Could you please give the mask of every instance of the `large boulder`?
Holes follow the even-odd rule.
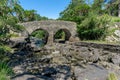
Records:
[[[108,72],[105,68],[95,65],[86,65],[88,66],[84,69],[85,68],[76,67],[74,68],[74,72],[76,79],[77,80],[106,80],[107,78]]]

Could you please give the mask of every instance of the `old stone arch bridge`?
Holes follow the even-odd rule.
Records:
[[[65,39],[69,41],[74,41],[74,40],[76,36],[76,23],[68,21],[61,21],[51,20],[47,20],[45,21],[37,21],[29,22],[21,23],[22,26],[23,24],[24,28],[25,26],[26,32],[22,32],[25,34],[22,36],[26,37],[32,33],[33,32],[37,30],[41,30],[41,29],[47,32],[47,36],[48,36],[47,40],[47,44],[52,44],[54,41],[54,37],[55,33],[59,30],[63,30],[65,33]]]

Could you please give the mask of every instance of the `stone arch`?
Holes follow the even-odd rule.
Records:
[[[34,21],[30,22],[20,23],[21,25],[25,27],[25,28],[28,32],[30,34],[34,31],[38,29],[42,29],[48,32],[49,34],[48,40],[47,44],[51,44],[50,45],[54,43],[53,40],[54,42],[54,33],[56,33],[56,31],[60,30],[58,29],[63,29],[66,34],[66,40],[71,39],[69,41],[73,42],[76,40],[74,40],[76,36],[75,37],[76,33],[76,23],[68,21],[64,21],[54,20],[47,20],[45,21]],[[28,37],[26,36],[24,35],[24,37]]]
[[[30,36],[33,32],[41,30],[45,32],[45,36],[43,40],[45,41],[45,44],[47,44],[49,35],[49,32],[46,30],[42,28],[38,28],[40,29],[37,29],[31,32],[29,35]]]
[[[58,29],[54,34],[54,38],[53,36],[54,39],[53,39],[55,42],[55,34],[59,31],[61,30],[62,31],[65,33],[65,38],[64,43],[65,41],[69,41],[69,40],[72,35],[70,31],[68,29],[64,28],[62,28]]]

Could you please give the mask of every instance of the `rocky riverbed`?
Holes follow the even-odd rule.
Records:
[[[107,78],[110,73],[114,73],[117,77],[120,80],[120,46],[112,45],[101,44],[97,44],[83,43],[80,45],[78,44],[76,45],[72,43],[68,43],[70,44],[59,44],[47,45],[41,49],[35,50],[34,49],[30,47],[30,44],[26,46],[23,47],[23,44],[21,49],[19,46],[15,53],[11,56],[12,60],[11,63],[11,67],[13,68],[15,75],[10,78],[13,80],[107,80]],[[98,45],[104,47],[97,47]]]

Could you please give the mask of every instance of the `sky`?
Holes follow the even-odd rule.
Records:
[[[45,16],[52,19],[57,19],[59,17],[59,13],[65,9],[67,7],[71,0],[19,0],[21,5],[25,10],[29,10],[33,9],[37,11],[37,13],[41,15],[41,16]]]

